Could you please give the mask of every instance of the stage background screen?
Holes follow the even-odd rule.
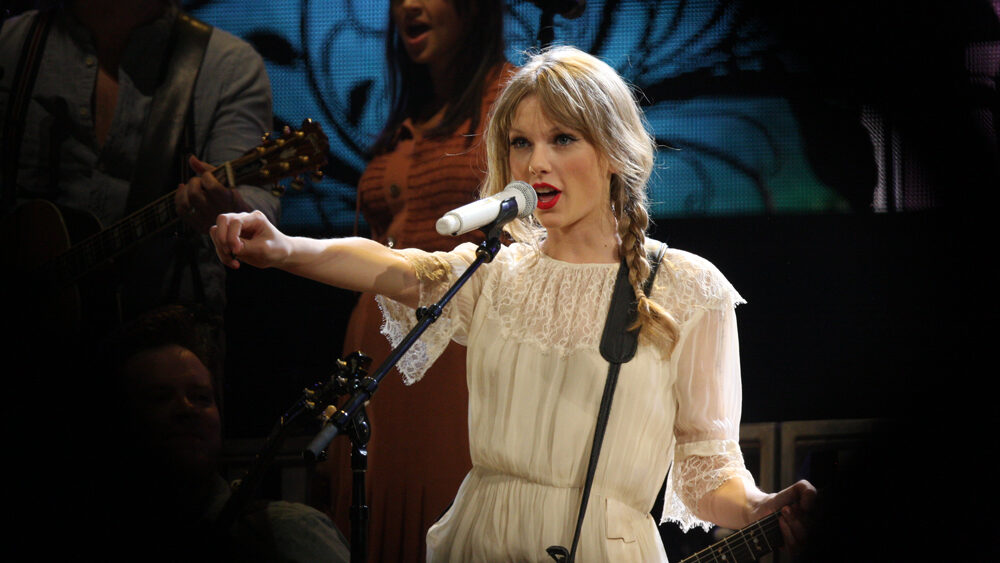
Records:
[[[661,147],[649,191],[653,218],[763,214],[868,212],[902,207],[898,201],[886,197],[881,142],[885,127],[876,110],[854,97],[827,89],[819,96],[814,62],[782,30],[785,21],[772,10],[751,10],[743,2],[706,0],[671,2],[597,0],[589,2],[581,18],[554,17],[554,42],[575,45],[604,59],[638,89],[652,131]],[[276,128],[299,125],[305,117],[320,121],[332,144],[325,179],[284,196],[282,226],[286,231],[333,236],[352,232],[355,220],[355,188],[366,161],[365,153],[388,116],[384,46],[388,2],[362,0],[275,2],[268,0],[210,0],[185,3],[191,14],[250,41],[265,58],[274,93]],[[505,29],[508,60],[518,65],[528,49],[537,48],[541,10],[529,1],[509,1]],[[911,196],[909,207],[933,205],[933,200]]]

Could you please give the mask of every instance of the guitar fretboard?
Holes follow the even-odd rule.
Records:
[[[73,285],[95,268],[119,256],[145,240],[180,220],[175,209],[176,190],[164,195],[107,228],[74,245],[33,272],[40,282],[66,286]],[[276,183],[281,179],[309,171],[317,172],[327,161],[328,142],[319,125],[307,118],[298,132],[286,126],[284,135],[278,138],[265,137],[264,142],[242,156],[219,166],[211,173],[225,186],[272,184],[272,193],[279,196],[283,189]]]
[[[114,258],[141,240],[165,228],[178,219],[173,206],[173,192],[143,209],[128,222],[121,223],[95,234],[74,246],[51,264],[53,278],[65,284],[74,283],[94,266]]]
[[[681,563],[748,563],[756,561],[762,557],[771,553],[780,547],[783,541],[778,522],[780,513],[776,512],[734,533],[681,561]]]
[[[78,243],[45,266],[45,276],[61,284],[68,285],[75,283],[95,267],[122,254],[140,242],[174,224],[179,218],[175,209],[174,198],[176,190],[162,196],[126,218]],[[225,184],[225,178],[217,171],[214,175]]]

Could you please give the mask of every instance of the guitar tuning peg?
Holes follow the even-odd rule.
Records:
[[[281,197],[284,194],[285,190],[284,186],[280,184],[274,184],[271,189],[271,194],[277,197]]]
[[[262,142],[269,142],[272,138],[272,132],[268,131],[270,132],[265,132],[262,136]]]
[[[291,183],[292,188],[297,191],[301,191],[304,186],[304,180],[300,177],[296,177]]]
[[[322,180],[324,176],[324,174],[321,170],[317,170],[312,172],[311,176],[313,181],[318,182]]]
[[[283,135],[290,135],[292,131],[290,127],[291,126],[285,125],[282,131]]]

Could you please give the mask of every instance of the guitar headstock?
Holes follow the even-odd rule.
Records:
[[[248,151],[242,156],[220,167],[218,171],[223,174],[223,180],[228,180],[230,185],[246,184],[259,186],[271,184],[274,195],[281,196],[284,192],[284,186],[277,183],[281,180],[290,177],[311,173],[318,179],[322,174],[319,169],[326,164],[329,147],[328,141],[319,124],[311,119],[305,119],[298,131],[286,127],[280,136],[274,137],[269,134],[264,137],[262,144]],[[301,177],[292,182],[294,187],[301,188],[302,182]],[[227,165],[231,168],[232,178],[225,169]]]

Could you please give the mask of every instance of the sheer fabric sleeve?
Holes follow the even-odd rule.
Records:
[[[483,285],[484,265],[444,307],[440,317],[429,327],[403,356],[396,366],[403,375],[404,384],[410,385],[421,379],[427,369],[445,349],[452,339],[465,346],[475,303]],[[404,249],[395,251],[404,256],[414,268],[419,282],[419,307],[428,306],[439,301],[456,280],[475,259],[476,244],[464,243],[451,252],[436,252],[430,253],[417,249]],[[386,336],[392,346],[396,347],[417,323],[415,310],[389,298],[380,295],[375,297],[383,313],[382,334]]]
[[[719,281],[727,289],[718,299],[699,307],[684,324],[681,338],[671,359],[676,375],[674,386],[677,408],[674,431],[676,440],[674,463],[669,475],[662,521],[675,521],[685,531],[698,525],[707,530],[713,525],[698,518],[698,504],[703,496],[733,477],[752,480],[752,476],[746,471],[738,440],[742,401],[738,339],[735,306],[743,301],[719,273]]]

